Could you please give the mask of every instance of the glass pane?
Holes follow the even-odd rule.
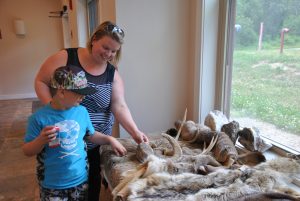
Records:
[[[98,1],[96,0],[89,0],[88,3],[88,14],[89,30],[90,36],[91,36],[95,29],[98,23],[98,19],[97,15],[98,17],[97,10],[98,10],[97,7]]]
[[[231,109],[230,114],[231,118],[237,120],[243,127],[257,127],[260,131],[260,135],[276,142],[281,146],[286,146],[300,153],[300,1],[296,0],[237,0],[235,27],[234,44],[232,84],[231,101]]]

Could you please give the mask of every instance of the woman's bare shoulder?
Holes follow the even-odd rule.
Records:
[[[65,50],[61,50],[61,51],[55,53],[47,58],[41,66],[38,73],[36,77],[37,80],[42,80],[45,82],[49,81],[50,78],[54,71],[58,68],[62,66],[66,65],[67,59],[67,53]]]
[[[55,68],[56,65],[56,68],[62,66],[66,65],[67,61],[67,51],[65,50],[61,50],[48,57],[44,63],[46,65],[51,65]]]

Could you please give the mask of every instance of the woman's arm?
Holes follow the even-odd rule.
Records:
[[[67,59],[67,53],[65,50],[61,50],[55,54],[46,59],[46,60],[42,65],[40,69],[35,78],[34,86],[35,88],[36,93],[38,97],[43,104],[45,104],[49,103],[52,99],[50,92],[50,80],[56,68],[66,65]]]
[[[124,85],[122,80],[117,70],[115,73],[112,91],[112,111],[114,115],[118,121],[124,128],[133,138],[137,143],[145,142],[149,141],[147,136],[142,132],[139,130],[133,119],[129,109],[126,103],[124,95]]]
[[[124,146],[116,139],[113,137],[105,135],[99,132],[95,131],[95,134],[91,136],[87,137],[87,139],[91,142],[95,144],[103,145],[105,144],[109,144],[111,145],[113,150],[118,156],[122,156],[126,154],[126,150]]]

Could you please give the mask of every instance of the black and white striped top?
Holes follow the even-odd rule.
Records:
[[[104,73],[98,76],[94,76],[85,71],[81,65],[78,56],[77,52],[78,48],[70,48],[66,50],[68,54],[68,58],[67,65],[73,65],[78,66],[84,70],[89,84],[97,89],[97,93],[90,95],[85,97],[81,104],[87,108],[92,123],[96,131],[98,131],[107,135],[112,135],[112,129],[114,121],[114,117],[111,110],[112,85],[115,71],[115,67],[109,63],[108,64],[106,69]],[[88,150],[97,146],[97,145],[87,142]]]

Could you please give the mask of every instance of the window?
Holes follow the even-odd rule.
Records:
[[[98,0],[87,0],[88,17],[88,21],[89,33],[90,37],[92,35],[94,31],[98,24]]]
[[[230,72],[226,78],[228,95],[227,100],[228,103],[227,108],[230,118],[234,119],[239,122],[242,127],[257,127],[260,131],[260,135],[269,140],[275,145],[295,153],[300,153],[300,2],[296,0],[231,0],[229,4],[234,12],[230,12],[228,25],[231,25],[229,41],[227,51],[230,56],[227,56],[228,72]]]

